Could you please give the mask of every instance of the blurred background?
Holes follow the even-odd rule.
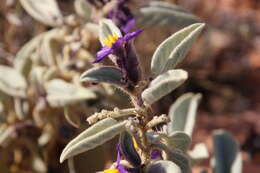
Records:
[[[155,109],[159,112],[163,113],[167,113],[169,107],[176,97],[186,92],[200,92],[203,96],[197,116],[197,120],[193,136],[193,143],[205,142],[211,155],[213,151],[212,137],[211,134],[214,129],[224,128],[230,132],[238,140],[241,147],[243,159],[243,172],[247,173],[260,172],[260,0],[168,0],[167,2],[174,3],[197,16],[208,25],[195,44],[185,60],[180,66],[189,72],[189,78],[183,86],[167,97],[160,100],[159,106],[155,105]],[[21,6],[18,0],[1,0],[0,5],[0,64],[12,66],[13,59],[20,48],[28,41],[36,35],[37,35],[51,28],[38,22],[25,12]],[[0,145],[0,173],[28,173],[37,172],[31,168],[29,152],[27,148],[29,144],[20,140],[16,140],[7,146]],[[82,125],[80,129],[70,126],[63,118],[59,118],[58,129],[55,140],[46,148],[43,154],[44,160],[47,164],[47,172],[52,173],[57,172],[62,173],[68,172],[68,168],[66,164],[59,164],[58,159],[60,154],[66,143],[88,125]],[[137,50],[140,55],[142,64],[144,68],[144,73],[149,73],[148,67],[150,63],[150,59],[156,47],[166,38],[178,29],[167,27],[159,28],[155,25],[154,27],[146,28],[143,33],[136,41],[136,46]],[[104,167],[104,160],[111,158],[110,153],[113,148],[109,147],[117,142],[115,140],[104,146],[77,157],[76,167],[77,173],[86,172],[93,172],[98,167]],[[58,0],[60,8],[64,14],[70,14],[73,10],[73,0]],[[28,136],[35,141],[43,130],[30,124],[29,130],[25,131],[23,135]],[[204,161],[192,170],[196,173],[203,169],[210,171],[209,159]],[[149,0],[142,2],[136,0],[131,2],[131,8],[135,10]],[[7,125],[12,124],[13,120],[6,117],[8,121]],[[111,151],[107,154],[103,154],[104,151]],[[100,158],[96,157],[99,154],[104,156]]]

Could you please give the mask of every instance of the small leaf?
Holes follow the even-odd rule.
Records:
[[[133,137],[126,131],[125,130],[122,134],[121,132],[120,141],[121,150],[127,161],[128,160],[132,165],[137,167],[141,165],[141,159],[135,148],[133,141]]]
[[[40,49],[41,57],[40,59],[45,65],[52,66],[56,65],[57,61],[57,56],[59,53],[59,42],[64,36],[64,30],[61,28],[55,28],[45,33],[43,37],[42,43]]]
[[[26,77],[28,76],[30,71],[31,71],[32,65],[32,60],[31,58],[32,54],[36,49],[39,45],[42,39],[44,34],[41,34],[35,37],[24,45],[18,52],[14,60],[14,68],[17,70]]]
[[[178,87],[182,84],[184,83],[184,82],[188,77],[188,75],[186,71],[178,69],[179,70],[169,70],[169,71],[158,76],[150,83],[149,87],[142,92],[142,99],[144,100],[145,104],[150,105],[152,104]]]
[[[77,128],[79,128],[80,124],[80,119],[79,115],[76,115],[78,114],[74,111],[72,106],[68,106],[64,107],[64,114],[67,121],[73,126]]]
[[[161,161],[157,161],[148,165],[146,169],[145,173],[182,173],[181,169],[174,163],[170,161],[164,160],[159,160]]]
[[[197,23],[189,26],[177,32],[168,38],[160,44],[154,53],[152,58],[151,65],[151,69],[153,73],[157,75],[176,67],[176,65],[182,61],[188,52],[194,42],[197,38],[201,32],[205,25],[205,24],[201,23]]]
[[[14,69],[7,66],[0,65],[0,91],[8,95],[16,97],[24,97],[26,96],[26,92],[27,84],[25,79],[19,72]]]
[[[86,100],[90,99],[94,99],[96,98],[96,94],[91,90],[87,88],[84,88],[80,86],[74,85],[76,84],[69,83],[63,80],[59,79],[55,79],[50,81],[45,84],[45,88],[47,93],[47,100],[51,106],[56,107],[61,107],[73,104]]]
[[[231,134],[225,131],[221,130],[216,130],[213,135],[214,149],[214,153],[215,163],[214,172],[217,173],[230,173],[232,169],[232,165],[233,165],[236,159],[239,155],[239,151],[238,144],[234,138],[234,137],[231,136]],[[235,173],[240,173],[238,172],[232,172]]]
[[[78,15],[86,21],[90,20],[92,9],[91,5],[85,0],[75,0],[74,3],[74,7],[77,14]]]
[[[74,156],[81,153],[92,149],[98,146],[103,144],[109,140],[110,140],[125,130],[125,122],[119,122],[116,124],[112,125],[105,129],[101,130],[96,133],[84,138],[85,139],[75,141],[73,140],[74,141],[73,144],[68,144],[69,146],[65,148],[61,155],[60,160],[60,162],[63,162],[64,160]],[[95,123],[94,127],[96,125]]]
[[[107,19],[102,19],[100,22],[99,39],[103,47],[105,45],[104,40],[108,35],[112,35],[115,34],[120,37],[122,37],[122,35],[120,29],[111,21],[113,20]]]
[[[103,67],[95,67],[88,70],[82,74],[80,78],[82,80],[80,81],[97,82],[103,82],[115,84],[120,85],[124,85],[123,80],[123,74],[121,70],[117,68],[113,67],[111,67],[105,66],[107,67],[101,66]]]
[[[199,102],[201,98],[201,94],[198,94],[188,93],[183,95],[176,100],[174,104],[171,105],[169,113],[170,121],[167,126],[168,130],[168,133],[171,133],[175,131],[182,131],[189,135],[190,136],[192,135],[193,129],[195,123],[196,117],[196,113]]]
[[[184,152],[187,151],[187,150],[191,143],[191,138],[185,133],[176,131],[174,132],[169,135],[167,140],[166,141],[167,146],[172,149],[172,150],[177,149],[184,151]]]
[[[203,143],[198,143],[200,144],[196,144],[192,151],[188,151],[188,153],[191,158],[193,163],[195,164],[204,159],[208,158],[209,156],[209,154],[205,144]]]
[[[138,25],[144,27],[165,26],[172,27],[184,27],[189,25],[195,23],[201,22],[201,20],[197,17],[177,6],[173,4],[165,2],[151,1],[147,6],[140,8],[137,14],[136,14],[138,21]]]
[[[44,24],[52,26],[60,26],[62,23],[63,18],[61,13],[58,7],[56,0],[20,0],[20,2],[24,9],[33,17]]]

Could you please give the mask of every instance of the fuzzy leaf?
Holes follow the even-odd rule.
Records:
[[[126,159],[127,160],[133,165],[137,167],[141,165],[141,159],[135,148],[132,137],[127,131],[125,131],[121,134],[120,138],[120,142],[121,150]]]
[[[77,139],[79,140],[72,140],[73,144],[69,143],[62,153],[60,158],[60,162],[63,162],[64,160],[74,156],[81,153],[92,149],[106,142],[125,130],[125,122],[118,122],[118,123],[111,125],[110,124],[107,128],[103,128],[100,130],[96,131],[96,133],[87,136],[82,139],[82,136]],[[96,124],[92,126],[94,126],[93,128],[97,125],[100,125],[99,122]],[[92,130],[92,131],[93,132],[95,130]]]
[[[105,119],[104,119],[93,125],[81,133],[67,144],[65,148],[63,150],[61,155],[63,155],[63,153],[65,153],[68,149],[69,148],[81,141],[88,137],[93,135],[107,128],[116,124],[117,124],[117,121],[111,118],[107,118]]]
[[[195,122],[196,117],[196,113],[199,102],[201,98],[201,94],[198,94],[188,93],[183,95],[176,100],[174,104],[171,105],[169,113],[170,121],[167,126],[168,129],[168,133],[171,133],[175,131],[182,131],[189,135],[190,136],[192,135],[193,129]]]
[[[52,26],[60,26],[62,23],[63,18],[61,13],[58,7],[56,0],[20,0],[20,2],[24,9],[33,17],[44,24]]]
[[[122,36],[122,35],[119,28],[111,21],[113,20],[107,19],[102,19],[99,24],[100,26],[99,35],[99,39],[103,47],[105,45],[104,40],[108,35],[112,35],[115,34],[120,37]]]
[[[140,9],[136,15],[138,20],[138,25],[144,27],[164,26],[177,27],[184,27],[189,25],[195,23],[201,22],[201,20],[195,16],[179,7],[173,4],[172,4],[165,2],[151,1],[147,6],[140,8]]]
[[[42,39],[44,34],[40,34],[28,42],[20,49],[16,55],[15,59],[14,60],[14,68],[16,69],[22,74],[26,77],[28,76],[30,71],[31,71],[32,65],[32,61],[31,56],[32,54],[36,49],[39,45]]]
[[[74,3],[74,7],[77,14],[78,15],[86,21],[88,21],[89,20],[91,16],[92,8],[90,4],[85,0],[75,0]]]
[[[170,161],[164,160],[160,160],[162,161],[157,161],[148,165],[146,169],[145,173],[182,173],[181,169],[174,163]]]
[[[0,92],[2,92],[8,95],[16,97],[24,97],[26,96],[26,92],[27,84],[25,78],[15,69],[11,68],[7,66],[0,65]]]
[[[169,71],[158,76],[150,83],[149,87],[142,92],[142,99],[144,100],[145,104],[150,105],[152,104],[178,87],[182,84],[184,83],[184,82],[188,77],[188,75],[186,71],[178,69],[179,70],[169,70]]]
[[[123,78],[123,74],[121,70],[117,68],[113,67],[108,67],[101,66],[103,67],[95,67],[88,70],[82,74],[80,78],[82,80],[80,81],[97,82],[103,82],[115,84],[120,85],[124,85],[124,84],[122,80]]]
[[[168,70],[176,67],[176,65],[182,61],[188,52],[194,42],[197,38],[201,32],[205,25],[205,24],[201,23],[197,23],[189,26],[173,34],[173,35],[169,37],[160,44],[154,53],[152,58],[151,65],[151,69],[153,73],[157,75],[162,73]]]
[[[191,138],[185,133],[176,131],[174,132],[169,135],[167,140],[166,141],[167,146],[173,150],[175,149],[179,149],[185,152],[185,150],[186,152],[191,143]]]
[[[242,170],[235,170],[238,172],[231,172],[232,170],[232,166],[235,162],[236,158],[239,157],[239,151],[238,144],[234,138],[234,137],[231,136],[231,134],[225,131],[221,130],[216,130],[213,135],[214,149],[214,155],[215,161],[214,172],[217,173],[237,173],[242,172]],[[240,164],[240,169],[241,169],[242,166]]]
[[[82,101],[90,99],[94,99],[96,98],[96,94],[91,90],[87,88],[85,88],[72,84],[60,79],[55,79],[46,83],[45,88],[47,92],[47,100],[50,104],[51,106],[56,107],[62,107],[68,105],[74,104]]]

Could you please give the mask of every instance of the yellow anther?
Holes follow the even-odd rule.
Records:
[[[106,173],[119,173],[119,170],[117,169],[107,169],[102,172]]]
[[[109,35],[105,38],[104,39],[103,41],[106,46],[108,47],[112,47],[112,46],[118,39],[118,38],[117,34],[113,33],[114,34]]]
[[[139,148],[137,143],[134,137],[132,137],[132,139],[135,149],[138,149]]]

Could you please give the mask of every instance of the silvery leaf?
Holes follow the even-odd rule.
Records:
[[[153,144],[156,148],[159,148],[164,151],[166,155],[164,159],[168,160],[173,162],[181,168],[182,172],[183,173],[189,173],[191,172],[191,168],[190,163],[188,158],[184,153],[179,151],[180,150],[173,150],[163,143],[155,140]]]
[[[32,66],[32,61],[31,56],[32,54],[36,49],[39,45],[42,39],[44,34],[40,34],[28,42],[20,49],[16,55],[15,59],[14,60],[14,68],[16,69],[22,74],[26,77],[28,76]]]
[[[87,137],[91,136],[107,128],[116,124],[117,124],[117,121],[111,118],[107,118],[105,119],[104,119],[93,125],[84,131],[76,137],[73,140],[69,142],[63,150],[61,155],[63,155],[63,153],[67,151],[68,148],[74,145],[82,140],[83,140]]]
[[[45,88],[47,93],[47,100],[51,106],[56,107],[62,107],[68,105],[74,104],[82,101],[90,99],[94,99],[96,98],[96,94],[91,90],[87,88],[81,87],[71,83],[69,83],[63,80],[59,79],[55,79],[50,81],[45,84]]]
[[[152,1],[148,5],[143,7],[139,9],[138,13],[136,14],[138,21],[138,25],[144,27],[164,26],[177,27],[184,27],[189,25],[195,23],[201,22],[201,20],[197,17],[177,6],[176,5],[165,2]]]
[[[2,92],[8,95],[15,97],[24,97],[26,96],[26,92],[27,84],[25,78],[19,72],[12,68],[7,66],[0,65],[0,92]]]
[[[142,98],[145,103],[145,104],[150,105],[152,104],[178,87],[182,84],[184,83],[184,82],[188,77],[188,75],[186,71],[179,69],[175,70],[170,70],[158,76],[150,83],[149,87],[142,92]]]
[[[73,144],[68,143],[68,147],[65,148],[60,157],[60,162],[63,162],[64,160],[74,156],[81,153],[92,149],[98,146],[103,144],[109,140],[110,140],[125,130],[125,122],[119,122],[115,124],[103,129],[98,131],[94,134],[88,136],[83,139],[81,137],[80,140],[74,141]],[[99,121],[98,123],[94,125],[94,126],[100,123]]]
[[[188,93],[183,95],[176,100],[174,104],[171,105],[169,112],[169,116],[171,121],[167,124],[168,133],[171,133],[175,131],[182,131],[189,135],[190,136],[192,135],[193,129],[195,123],[196,117],[196,113],[199,102],[201,98],[201,94],[198,94]]]
[[[40,60],[46,65],[53,66],[56,64],[57,60],[57,56],[59,52],[59,41],[63,38],[64,34],[63,30],[59,28],[48,31],[44,35],[40,49],[41,54],[41,58]]]
[[[33,17],[44,24],[52,26],[60,26],[62,23],[63,18],[61,13],[58,7],[56,0],[20,0],[20,2],[24,9]]]
[[[105,44],[103,40],[109,35],[111,35],[115,34],[120,37],[122,36],[120,29],[111,21],[113,20],[107,19],[102,19],[99,24],[100,26],[99,35],[99,39],[103,47]]]
[[[80,124],[80,118],[78,114],[76,114],[78,113],[74,111],[72,106],[68,106],[64,107],[64,114],[67,121],[73,126],[77,128],[79,128]]]
[[[74,3],[74,7],[77,14],[78,15],[86,21],[88,21],[89,20],[91,16],[92,8],[90,4],[85,0],[75,0]]]
[[[132,165],[137,167],[141,165],[141,159],[135,148],[133,141],[133,137],[126,131],[125,131],[121,133],[120,138],[120,142],[121,150],[124,156]]]
[[[203,143],[198,143],[200,144],[196,144],[194,148],[192,149],[194,150],[188,151],[188,154],[192,160],[192,162],[196,163],[200,161],[209,157],[209,154],[205,144]]]
[[[239,153],[238,143],[237,142],[231,134],[225,131],[221,130],[216,130],[213,135],[214,149],[214,157],[215,161],[214,172],[217,173],[222,173],[226,172],[237,173],[242,172],[241,159]],[[234,163],[238,164],[237,165],[237,167],[233,167]],[[236,163],[235,160],[238,160]]]
[[[151,65],[151,69],[153,73],[157,75],[162,73],[168,70],[176,67],[176,65],[182,61],[201,32],[205,25],[205,24],[201,23],[197,23],[192,25],[191,25],[175,33],[171,36],[169,37],[160,44],[154,53],[152,58]]]
[[[99,67],[95,67],[88,70],[82,74],[80,78],[82,80],[80,81],[97,82],[103,82],[115,84],[120,85],[124,85],[123,78],[123,74],[121,70],[117,68],[113,67],[106,66],[103,66]]]
[[[172,149],[172,150],[177,149],[184,151],[184,152],[187,151],[187,150],[191,143],[191,139],[187,134],[183,132],[175,131],[176,132],[172,132],[168,137],[166,141],[167,146]]]
[[[157,161],[152,163],[148,165],[145,171],[145,173],[182,173],[181,169],[174,163],[170,161],[164,160],[159,160],[161,161]]]

